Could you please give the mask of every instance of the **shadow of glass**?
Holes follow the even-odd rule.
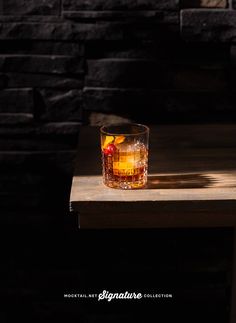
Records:
[[[147,189],[169,189],[200,188],[206,188],[211,186],[215,181],[211,178],[209,176],[201,174],[186,174],[182,175],[148,175]]]

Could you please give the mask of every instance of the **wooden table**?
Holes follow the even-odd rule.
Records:
[[[169,126],[156,126],[150,128],[150,149],[148,185],[146,189],[126,191],[108,188],[103,185],[101,173],[100,137],[98,127],[82,127],[80,135],[78,154],[71,192],[70,203],[70,210],[79,215],[79,228],[134,228],[187,227],[223,227],[227,226],[236,228],[236,125],[173,125]],[[236,280],[234,278],[232,292],[232,304],[236,304]],[[231,323],[236,322],[236,305],[231,309]],[[234,272],[236,269],[236,239],[235,237],[234,250],[235,259]]]

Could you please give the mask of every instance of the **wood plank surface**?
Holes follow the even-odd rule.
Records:
[[[102,183],[100,142],[99,127],[82,127],[81,130],[76,165],[71,192],[70,203],[71,210],[80,214],[80,228],[96,228],[177,227],[200,226],[236,226],[236,125],[173,125],[169,126],[156,126],[150,128],[150,148],[148,186],[144,189],[127,191],[108,188]]]

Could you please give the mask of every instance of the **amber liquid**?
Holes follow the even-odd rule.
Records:
[[[108,186],[113,188],[128,189],[132,189],[141,188],[145,187],[147,180],[147,149],[143,150],[128,152],[116,152],[112,155],[106,155],[102,152],[103,166],[103,172],[104,184]]]

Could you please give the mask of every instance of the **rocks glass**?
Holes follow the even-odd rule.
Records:
[[[149,127],[139,124],[115,124],[108,126],[104,126],[100,128],[102,157],[103,181],[105,185],[112,188],[125,189],[135,189],[144,188],[147,182],[148,160]]]

